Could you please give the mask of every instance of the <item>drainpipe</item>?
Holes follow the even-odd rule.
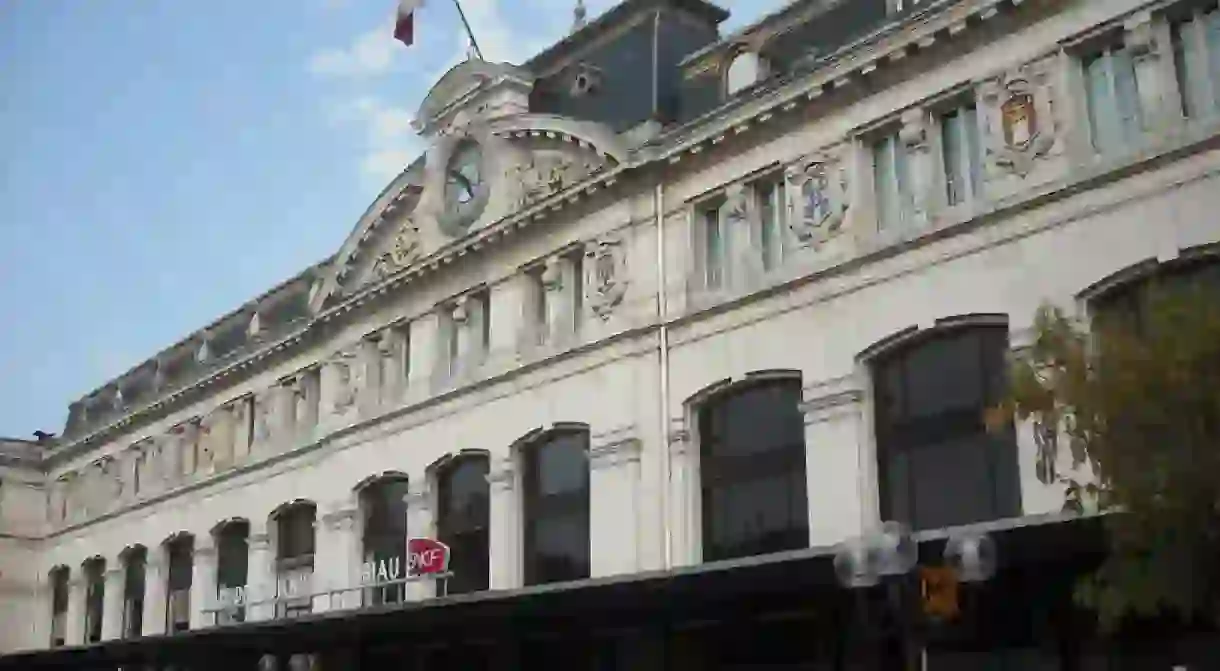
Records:
[[[669,434],[669,414],[668,405],[670,381],[667,294],[666,251],[664,233],[664,203],[663,182],[658,178],[653,197],[656,233],[657,270],[658,274],[657,289],[659,366],[658,405],[658,432],[661,443],[659,452],[661,460],[660,483],[661,520],[663,544],[663,568],[667,570],[673,566],[672,531],[672,512],[670,504],[672,480]]]

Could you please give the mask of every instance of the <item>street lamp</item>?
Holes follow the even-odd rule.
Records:
[[[918,565],[918,547],[906,526],[897,521],[885,521],[878,528],[838,544],[833,564],[838,580],[848,589],[863,590],[884,583],[890,606],[900,630],[904,670],[913,671],[922,667],[922,648],[915,639],[918,610],[914,598],[919,592],[911,590],[911,574]],[[958,582],[977,583],[990,579],[996,571],[997,554],[994,542],[986,533],[958,531],[950,534],[946,542],[943,555],[944,565]]]

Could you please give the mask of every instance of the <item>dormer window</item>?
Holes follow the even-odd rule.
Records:
[[[726,72],[725,81],[725,88],[726,96],[732,96],[764,79],[766,75],[766,63],[756,52],[744,50],[736,54],[731,60]]]

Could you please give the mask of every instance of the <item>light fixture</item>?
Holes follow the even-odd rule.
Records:
[[[949,536],[944,549],[945,564],[953,569],[959,581],[969,583],[986,581],[994,575],[997,567],[997,553],[994,541],[988,534],[976,532],[956,532]]]

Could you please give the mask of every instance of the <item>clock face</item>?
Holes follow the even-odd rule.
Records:
[[[478,144],[471,142],[465,142],[456,148],[446,168],[445,181],[445,206],[447,215],[468,225],[478,214],[485,197],[486,187],[482,167],[482,153]]]

